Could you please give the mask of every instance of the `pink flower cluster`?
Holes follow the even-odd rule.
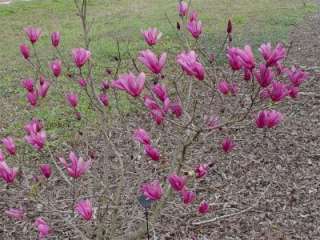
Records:
[[[25,128],[24,128],[27,134],[25,137],[26,142],[33,146],[34,148],[35,149],[39,151],[42,150],[45,144],[46,140],[46,133],[43,129],[43,125],[39,120],[35,119],[25,125]]]

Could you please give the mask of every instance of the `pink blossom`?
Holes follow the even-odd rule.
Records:
[[[144,150],[146,155],[150,157],[151,159],[155,161],[159,161],[160,159],[160,155],[159,150],[150,145],[144,145]]]
[[[187,28],[188,30],[192,35],[195,39],[198,39],[202,32],[202,24],[200,20],[191,20],[193,21],[189,21],[188,25],[187,23]]]
[[[31,106],[35,106],[37,105],[38,97],[38,92],[39,91],[35,90],[32,92],[28,92],[27,95],[27,99]]]
[[[51,37],[52,46],[54,47],[58,47],[60,42],[60,33],[58,32],[52,32]]]
[[[66,95],[66,99],[70,106],[74,108],[76,108],[78,104],[78,98],[77,94],[71,92]]]
[[[168,178],[168,180],[171,186],[174,190],[178,192],[180,191],[185,187],[186,183],[186,178],[182,176],[179,176],[175,173],[171,174]]]
[[[87,85],[87,80],[82,78],[78,80],[78,82],[80,86],[80,87],[85,88]]]
[[[232,83],[230,83],[229,86],[230,91],[231,95],[236,96],[238,94],[239,90],[238,84],[234,82]]]
[[[42,217],[38,217],[35,221],[35,223],[34,223],[37,228],[39,235],[39,239],[41,240],[46,238],[50,233],[50,231],[51,231],[49,226],[46,222]]]
[[[5,211],[6,215],[7,215],[11,218],[17,220],[22,220],[24,218],[25,214],[23,209],[11,208],[10,209]]]
[[[129,94],[134,97],[139,97],[143,89],[145,80],[145,74],[142,72],[136,77],[133,73],[125,74],[119,76],[118,80],[116,80],[112,81],[111,85],[113,88],[117,88],[117,89],[126,91]]]
[[[12,183],[14,181],[17,174],[18,169],[14,167],[15,168],[10,168],[5,161],[0,161],[0,177],[7,183]]]
[[[148,48],[147,50],[141,51],[138,58],[149,70],[156,74],[159,74],[162,70],[166,62],[167,53],[162,53],[159,58],[150,50]]]
[[[250,70],[246,68],[244,70],[244,76],[243,76],[245,81],[250,81],[251,80],[253,75],[252,74],[251,70]]]
[[[172,113],[173,114],[178,118],[180,118],[181,117],[183,113],[183,109],[180,103],[178,102],[170,102],[169,104],[169,108]]]
[[[136,129],[134,133],[134,139],[144,145],[149,145],[151,144],[151,140],[148,132],[141,128],[137,129]]]
[[[293,66],[294,67],[290,68],[292,69],[287,71],[288,76],[293,86],[298,87],[308,78],[308,74],[304,72],[304,71],[297,68]]]
[[[193,21],[197,21],[198,19],[198,13],[196,11],[192,11],[189,16],[189,22]]]
[[[179,15],[182,17],[187,15],[188,13],[188,4],[186,2],[182,1],[181,0],[178,4],[177,8],[178,8]]]
[[[241,60],[237,53],[237,49],[235,48],[229,48],[228,51],[227,56],[229,64],[232,69],[232,70],[236,71],[241,69]]]
[[[48,164],[41,164],[40,167],[40,171],[44,177],[49,178],[51,176],[52,172],[51,166]]]
[[[99,99],[101,103],[105,106],[108,106],[109,104],[109,99],[108,95],[104,94],[106,93],[102,93],[100,94],[99,95]]]
[[[208,165],[206,164],[199,164],[195,169],[196,178],[201,178],[207,175],[208,169]]]
[[[267,127],[268,128],[272,128],[276,126],[282,121],[283,117],[281,113],[274,110],[263,110],[265,111],[260,111],[257,116],[255,121],[258,128],[263,128]]]
[[[75,64],[78,68],[80,68],[89,60],[91,56],[91,52],[90,51],[83,48],[76,48],[72,50],[72,54],[73,60]]]
[[[2,138],[2,142],[5,148],[10,155],[15,155],[16,153],[16,146],[14,141],[12,137],[7,137],[3,139]]]
[[[277,102],[283,100],[287,95],[287,90],[286,85],[280,82],[274,81],[273,81],[269,90],[269,95],[272,100],[272,101]]]
[[[230,91],[229,85],[227,81],[223,80],[221,81],[217,84],[217,90],[221,93],[225,95],[228,95]]]
[[[55,60],[54,60],[50,63],[50,67],[52,72],[55,77],[59,77],[61,73],[62,68],[62,64],[61,60],[57,59]]]
[[[158,40],[161,38],[162,34],[157,28],[149,28],[146,30],[141,32],[143,36],[145,41],[149,46],[153,46],[153,45],[157,44]]]
[[[27,35],[27,36],[32,44],[35,44],[38,40],[40,37],[41,33],[41,29],[39,28],[32,27],[28,27],[24,29],[24,30]]]
[[[294,99],[298,97],[299,93],[299,87],[295,87],[295,86],[290,85],[288,86],[287,87],[288,94],[291,98],[295,98]]]
[[[159,182],[160,181],[154,180],[156,181],[151,181],[153,182],[143,184],[141,188],[141,191],[146,199],[151,200],[155,200],[153,201],[160,200],[163,194],[163,190]]]
[[[92,219],[93,213],[92,205],[90,201],[90,200],[86,199],[88,200],[81,200],[76,204],[75,209],[79,215],[81,215],[84,220],[89,221]]]
[[[39,90],[39,96],[42,96],[40,97],[45,98],[48,92],[50,85],[49,81],[44,80],[42,84],[40,85]]]
[[[167,90],[165,86],[162,84],[158,83],[152,87],[152,91],[163,103],[168,97]]]
[[[259,72],[256,72],[255,75],[256,79],[260,85],[260,86],[264,88],[268,86],[269,86],[273,79],[273,75],[271,70],[264,64],[260,64],[259,68]]]
[[[34,80],[32,79],[26,79],[22,80],[21,84],[23,88],[24,88],[29,92],[33,92],[34,90]]]
[[[33,146],[33,148],[39,151],[41,151],[43,148],[45,144],[46,140],[46,134],[44,130],[42,130],[38,132],[33,132],[29,135],[25,136],[25,140],[31,145]]]
[[[102,81],[100,85],[101,90],[108,90],[110,87],[110,85],[108,81],[106,80],[104,81]]]
[[[74,178],[78,178],[88,171],[91,165],[91,160],[85,161],[80,157],[78,158],[74,152],[70,152],[69,157],[69,158],[71,162],[70,164],[67,164],[66,160],[63,158],[59,158],[60,161],[65,167],[66,168],[69,175],[70,176]]]
[[[205,72],[204,68],[201,63],[200,63],[197,61],[198,57],[196,53],[193,51],[189,51],[191,52],[183,52],[177,56],[176,61],[181,67],[182,69],[187,75],[196,77],[199,80],[203,80],[205,76]]]
[[[240,58],[240,59],[242,66],[246,68],[251,70],[252,69],[255,67],[255,61],[253,53],[251,47],[248,45],[246,45],[243,50],[238,48],[235,50],[238,55]]]
[[[199,206],[198,208],[198,212],[201,214],[205,214],[208,213],[209,209],[209,205],[206,201],[202,201]]]
[[[259,128],[263,128],[267,125],[268,119],[268,111],[260,111],[257,116],[255,122],[257,127]]]
[[[165,117],[163,110],[160,107],[152,98],[148,96],[144,96],[144,104],[150,111],[151,116],[158,125],[162,123]]]
[[[181,192],[182,199],[184,203],[185,204],[191,204],[196,198],[196,194],[193,192],[184,188]]]
[[[212,128],[217,128],[219,125],[220,121],[218,116],[214,115],[208,116],[206,115],[204,118],[204,120],[206,124],[208,127],[214,129]]]
[[[222,148],[225,153],[229,153],[230,152],[234,149],[236,145],[232,139],[227,137],[228,138],[225,138],[222,142]]]
[[[282,44],[278,43],[276,47],[273,51],[272,48],[271,43],[266,43],[268,44],[262,44],[259,50],[266,62],[266,65],[269,66],[273,66],[277,64],[277,63],[285,58],[286,54],[285,48],[284,48]]]
[[[28,46],[25,44],[21,44],[20,46],[20,50],[21,54],[25,59],[29,59],[30,55],[30,51]]]
[[[24,129],[29,135],[35,132],[39,132],[43,127],[43,125],[40,120],[36,119],[33,119],[33,120],[27,123],[24,127]]]

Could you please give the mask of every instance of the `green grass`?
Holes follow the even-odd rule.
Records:
[[[31,118],[31,111],[25,110],[24,93],[18,85],[22,77],[32,77],[32,73],[20,56],[18,45],[22,42],[27,42],[22,29],[26,26],[40,26],[43,30],[43,35],[37,47],[41,57],[45,59],[55,54],[50,45],[49,35],[53,31],[61,31],[64,55],[69,58],[71,48],[82,46],[81,35],[81,26],[72,0],[35,0],[30,2],[16,2],[10,5],[0,5],[0,20],[2,36],[0,42],[0,100],[7,105],[0,110],[0,123],[6,130],[3,135],[10,131],[21,127],[22,123]],[[96,71],[101,74],[104,67],[111,67],[116,64],[111,58],[117,54],[116,41],[120,41],[121,50],[124,58],[128,57],[127,48],[135,55],[137,51],[146,47],[140,34],[140,30],[152,26],[158,27],[164,34],[159,45],[154,49],[158,52],[166,51],[170,54],[181,48],[175,38],[175,31],[167,21],[165,14],[169,16],[174,25],[178,19],[176,11],[176,0],[91,0],[89,6],[89,17],[94,20],[92,32],[92,50],[94,59],[100,64]],[[194,0],[191,6],[198,11],[204,26],[205,33],[201,41],[208,49],[213,49],[223,42],[226,23],[229,17],[233,18],[234,28],[234,45],[249,43],[256,46],[265,41],[275,42],[279,40],[286,41],[288,31],[307,14],[311,14],[317,10],[316,5],[309,2],[304,4],[302,0],[241,0],[237,1],[229,0]],[[68,108],[62,109],[57,103],[65,100],[60,98],[48,100],[44,107],[43,113],[37,110],[33,113],[46,120],[48,128],[54,131],[62,131],[62,126],[68,125],[72,117],[68,117]],[[90,117],[87,102],[80,107]],[[26,114],[18,114],[21,110]],[[18,106],[13,110],[14,105]],[[169,56],[174,59],[174,55]]]

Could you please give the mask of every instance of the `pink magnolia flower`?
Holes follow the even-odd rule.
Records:
[[[30,51],[28,46],[25,44],[21,44],[20,46],[20,50],[21,54],[25,59],[29,59],[30,55]]]
[[[159,125],[160,124],[164,121],[165,115],[163,111],[160,107],[152,98],[148,96],[144,96],[144,104],[150,111],[150,113],[155,122]]]
[[[240,58],[237,53],[237,49],[235,48],[229,48],[228,51],[227,56],[229,64],[232,69],[232,70],[236,71],[241,69],[241,62]]]
[[[77,94],[71,92],[66,95],[66,99],[70,106],[74,108],[76,108],[78,104],[78,98]]]
[[[16,146],[14,141],[12,137],[7,137],[3,139],[2,138],[2,142],[5,148],[10,155],[15,155],[16,153]]]
[[[0,150],[0,162],[4,161],[5,159],[5,157],[1,149]]]
[[[205,214],[208,213],[209,209],[209,205],[206,201],[202,201],[199,206],[198,208],[198,212],[201,214]]]
[[[31,145],[32,145],[35,150],[40,151],[42,150],[45,144],[46,140],[46,134],[44,130],[42,130],[38,132],[33,132],[26,136],[25,137],[26,142],[27,142]]]
[[[179,176],[175,173],[171,174],[168,178],[168,180],[171,186],[174,190],[178,192],[180,191],[185,187],[186,183],[186,178],[182,176]]]
[[[21,220],[23,219],[25,214],[23,209],[11,208],[10,209],[5,211],[6,215],[13,219],[17,220]]]
[[[156,181],[151,181],[153,182],[143,184],[141,188],[141,191],[146,199],[151,200],[155,200],[153,201],[160,200],[163,194],[163,190],[159,182],[160,181],[154,180]]]
[[[87,85],[87,80],[82,78],[78,80],[78,82],[80,86],[80,87],[85,88]]]
[[[59,46],[60,40],[60,33],[58,32],[52,32],[51,37],[52,46],[56,48],[57,47]]]
[[[232,139],[230,138],[225,138],[222,142],[222,148],[225,153],[229,153],[230,152],[234,149],[236,145]]]
[[[79,159],[74,152],[70,152],[69,157],[71,164],[67,164],[66,160],[63,158],[59,158],[60,161],[65,167],[66,168],[69,175],[70,176],[74,178],[78,178],[88,171],[91,165],[91,160],[85,161],[80,157]]]
[[[150,157],[152,160],[156,161],[160,160],[160,155],[159,150],[148,144],[146,145],[144,145],[144,150],[146,155]]]
[[[92,219],[93,213],[92,205],[90,201],[90,200],[86,199],[88,200],[81,200],[76,204],[75,209],[79,215],[81,215],[84,220],[89,221]]]
[[[167,90],[165,86],[162,84],[158,83],[152,87],[152,91],[163,103],[168,97]]]
[[[189,22],[193,21],[197,21],[198,19],[198,13],[196,11],[192,11],[189,16]]]
[[[271,101],[277,102],[283,100],[287,95],[287,90],[286,85],[280,82],[274,81],[273,81],[269,90],[269,97],[273,100]]]
[[[276,126],[282,121],[283,117],[281,113],[274,110],[263,110],[265,111],[260,111],[257,116],[255,121],[258,128],[263,128],[267,127],[268,128],[272,128]]]
[[[51,230],[50,229],[49,225],[46,222],[42,217],[38,217],[35,221],[35,223],[34,223],[37,228],[38,234],[39,234],[39,238],[40,240],[44,239],[49,235]]]
[[[27,90],[29,92],[33,92],[34,90],[34,80],[32,79],[24,79],[23,81],[22,79],[21,86]]]
[[[290,70],[287,71],[288,76],[293,86],[298,87],[308,78],[308,74],[302,70],[299,69],[293,66]]]
[[[259,128],[263,128],[267,125],[268,119],[268,111],[260,111],[257,116],[255,120],[256,126]]]
[[[196,77],[199,80],[203,80],[205,76],[205,72],[204,68],[201,63],[200,63],[197,61],[198,57],[196,53],[193,51],[189,51],[191,52],[183,52],[177,56],[176,61],[181,67],[182,69],[187,75]]]
[[[290,85],[288,86],[287,87],[288,95],[292,98],[297,98],[299,94],[299,87],[295,87],[295,86]]]
[[[28,92],[27,95],[27,99],[31,106],[36,106],[38,101],[38,92],[39,91],[35,90],[32,92]]]
[[[180,2],[179,2],[177,7],[178,9],[179,15],[182,17],[186,16],[188,13],[188,4],[186,2],[182,1]]]
[[[83,48],[76,48],[72,50],[72,54],[73,60],[75,64],[78,68],[80,68],[89,60],[91,56],[91,52],[90,51]]]
[[[54,60],[50,63],[50,67],[52,72],[55,77],[59,77],[61,73],[62,68],[62,64],[61,60],[57,59],[55,60]]]
[[[170,102],[169,104],[169,108],[172,113],[173,114],[178,118],[180,118],[181,117],[183,113],[183,109],[180,103],[178,102]]]
[[[102,93],[100,94],[99,95],[99,99],[101,103],[105,106],[108,106],[109,104],[109,99],[108,95],[104,94],[106,93]]]
[[[260,64],[259,68],[259,72],[256,72],[255,75],[256,78],[261,87],[265,88],[266,87],[270,85],[273,79],[273,75],[271,70],[264,64]]]
[[[207,175],[208,169],[208,165],[206,164],[200,164],[195,168],[195,172],[196,178],[201,178]]]
[[[151,140],[149,135],[148,132],[143,129],[139,128],[140,129],[136,129],[134,133],[134,139],[144,145],[149,145],[151,144]]]
[[[15,168],[10,168],[5,161],[0,161],[0,177],[7,183],[12,183],[14,181],[17,174],[18,169],[14,167]]]
[[[253,69],[255,66],[255,61],[253,53],[251,47],[248,45],[246,45],[243,50],[238,48],[235,50],[238,55],[240,58],[240,59],[242,66],[248,69]]]
[[[110,85],[108,81],[106,80],[105,80],[101,82],[100,86],[101,90],[108,90],[110,87]]]
[[[230,91],[231,95],[236,96],[238,94],[239,90],[238,84],[234,82],[232,83],[230,83],[229,86]]]
[[[39,90],[39,96],[42,96],[40,97],[45,98],[48,92],[50,85],[49,81],[44,80],[42,84],[40,85]]]
[[[193,192],[184,188],[181,192],[182,199],[184,203],[185,204],[191,204],[196,198],[196,194]]]
[[[34,119],[28,123],[24,126],[24,129],[29,135],[35,132],[40,132],[43,127],[43,125],[40,120],[36,119]]]
[[[221,81],[217,84],[217,90],[221,93],[225,95],[228,95],[230,91],[229,85],[227,81],[223,80]]]
[[[44,177],[49,178],[51,176],[52,172],[51,166],[48,164],[41,164],[40,167],[40,171]]]
[[[166,53],[162,53],[159,58],[150,50],[148,48],[147,50],[141,51],[138,58],[149,70],[156,74],[159,74],[162,70],[165,64],[167,55]]]
[[[208,127],[214,129],[212,128],[217,128],[219,126],[220,122],[219,117],[215,115],[210,115],[212,116],[205,115],[204,119],[205,123]]]
[[[24,30],[27,35],[27,36],[32,44],[35,44],[38,40],[40,38],[41,32],[41,28],[32,27],[28,27],[24,29]]]
[[[191,20],[193,21],[189,21],[188,25],[187,23],[187,28],[188,30],[192,35],[195,39],[198,39],[202,32],[202,24],[200,20]]]
[[[285,58],[286,54],[286,53],[285,49],[282,44],[278,43],[276,47],[273,51],[272,48],[271,43],[266,43],[268,44],[262,44],[259,49],[259,50],[266,62],[266,65],[269,66],[273,66],[277,64],[277,63]]]
[[[157,28],[148,28],[147,30],[143,31],[141,31],[142,34],[146,43],[150,46],[152,46],[156,44],[157,44],[158,40],[161,38],[162,34]]]
[[[118,80],[116,80],[112,81],[111,85],[113,88],[117,88],[117,89],[126,91],[129,94],[134,97],[139,97],[143,89],[145,80],[145,75],[143,72],[138,75],[137,78],[133,73],[129,72],[131,73],[127,74],[120,75]]]
[[[244,71],[244,76],[243,77],[245,81],[250,81],[252,79],[253,75],[251,71],[251,70],[245,68]]]

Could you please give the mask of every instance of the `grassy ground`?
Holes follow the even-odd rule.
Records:
[[[35,0],[30,2],[17,1],[10,5],[0,5],[0,20],[2,36],[0,43],[0,100],[4,103],[0,111],[1,117],[0,124],[7,130],[17,129],[16,123],[20,126],[20,117],[12,113],[13,105],[17,105],[16,110],[30,112],[25,109],[24,96],[21,89],[17,87],[22,77],[32,76],[28,69],[21,59],[18,47],[21,42],[26,41],[22,30],[24,26],[32,25],[41,27],[44,33],[39,45],[41,57],[52,56],[53,51],[49,43],[49,32],[54,31],[62,32],[63,46],[67,57],[71,48],[81,46],[81,31],[79,19],[76,15],[73,0]],[[316,6],[310,2],[299,0],[240,0],[235,3],[231,0],[196,0],[192,3],[194,8],[199,11],[201,20],[203,21],[206,34],[201,41],[209,48],[220,46],[223,39],[226,22],[230,16],[233,20],[235,32],[234,43],[238,45],[248,42],[254,45],[259,44],[263,41],[270,41],[285,40],[289,30],[307,14],[316,11]],[[175,33],[165,17],[165,12],[174,24],[177,20],[176,7],[176,0],[154,0],[150,1],[140,0],[95,0],[90,2],[89,14],[94,20],[92,47],[94,58],[104,67],[113,64],[111,60],[116,54],[116,40],[120,40],[122,52],[126,52],[127,47],[134,52],[145,47],[140,34],[140,29],[156,25],[164,34],[160,45],[157,50],[171,52],[180,46],[174,40]],[[46,119],[48,128],[53,130],[66,123],[59,119],[60,108],[51,100],[42,113],[36,112],[37,116]],[[30,114],[26,114],[23,119],[30,118]],[[13,118],[17,119],[13,123],[9,120]],[[86,105],[82,107],[85,111]]]

